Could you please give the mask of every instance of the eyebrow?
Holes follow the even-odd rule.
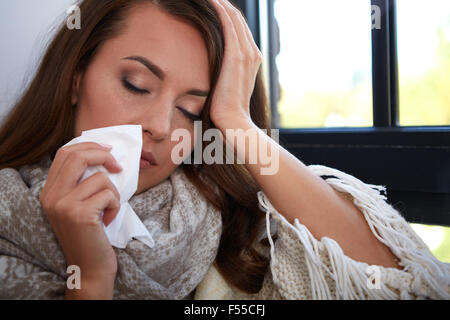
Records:
[[[155,76],[161,80],[164,80],[166,75],[165,74],[163,70],[155,64],[150,61],[146,58],[141,56],[131,56],[123,58],[123,60],[133,60],[139,62],[144,65],[147,69],[151,71]],[[204,91],[199,89],[192,89],[186,92],[187,95],[192,95],[202,97],[208,97],[209,93],[208,91]]]

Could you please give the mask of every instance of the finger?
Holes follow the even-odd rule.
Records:
[[[254,40],[253,36],[243,15],[242,12],[227,0],[216,0],[221,3],[231,18],[234,22],[234,26],[237,34],[240,40],[240,51],[244,59],[249,66],[253,66],[259,70],[262,60],[262,55]],[[254,83],[257,73],[257,72],[248,80]],[[251,95],[254,89],[254,85],[248,90],[250,90],[249,94]]]
[[[90,150],[94,149],[103,150],[109,150],[112,148],[108,148],[97,143],[91,142],[84,142],[60,148],[56,153],[55,157],[52,163],[52,165],[49,171],[47,179],[47,183],[53,183],[56,177],[58,177],[60,173],[60,170],[65,162],[67,158],[73,151],[82,150]]]
[[[92,142],[84,142],[60,148],[57,152],[49,170],[46,182],[46,188],[43,188],[39,198],[45,198],[46,196],[51,190],[61,174],[64,174],[61,170],[70,154],[75,151],[90,150],[102,150],[107,151],[111,150],[111,146],[104,145]]]
[[[97,172],[77,185],[75,189],[72,192],[72,197],[77,201],[81,201],[85,200],[90,197],[94,194],[104,189],[109,189],[114,192],[116,198],[120,200],[120,195],[116,187],[108,177],[106,173],[102,172]]]
[[[95,194],[85,201],[85,205],[86,205],[94,210],[94,216],[86,217],[93,223],[104,222],[106,226],[115,218],[120,209],[120,201],[116,197],[113,192],[109,189],[105,189]],[[103,218],[101,213],[103,212]]]
[[[65,195],[75,188],[87,167],[103,165],[107,170],[113,173],[117,173],[121,171],[121,168],[115,159],[110,153],[103,150],[84,150],[80,151],[78,150],[70,153],[60,170],[60,176],[56,178],[51,190],[59,194]]]
[[[239,15],[241,19],[244,31],[246,35],[248,43],[249,43],[254,53],[261,58],[262,54],[258,46],[257,46],[252,33],[246,20],[244,16],[243,16],[241,12]]]
[[[217,0],[211,0],[211,2],[215,8],[218,14],[222,24],[225,43],[225,50],[230,50],[230,52],[235,52],[239,50],[239,39],[236,31],[234,27],[234,23],[222,4]]]
[[[238,35],[242,35],[242,38],[245,38],[247,46],[244,50],[249,53],[251,58],[257,61],[262,61],[262,55],[259,49],[254,40],[253,35],[248,25],[247,21],[245,17],[240,9],[234,6],[230,1],[226,0],[219,0],[224,2],[229,9],[231,16],[235,16],[240,22],[236,27]]]
[[[106,227],[114,220],[118,213],[120,209],[120,206],[119,209],[105,209],[104,211],[103,218],[103,222]]]
[[[226,10],[233,22],[237,35],[240,40],[241,48],[243,51],[248,52],[253,48],[247,32],[248,28],[247,23],[244,18],[241,11],[233,5],[227,0],[219,0],[223,5],[224,9]]]

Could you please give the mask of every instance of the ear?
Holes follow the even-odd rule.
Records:
[[[72,104],[73,105],[77,104],[79,100],[79,91],[81,79],[82,75],[81,72],[76,72],[73,79],[72,86],[72,96],[71,100]]]

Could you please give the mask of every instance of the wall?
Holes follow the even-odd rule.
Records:
[[[35,72],[41,57],[48,41],[54,33],[56,26],[61,22],[66,20],[68,15],[66,12],[76,0],[1,0],[0,6],[0,123],[31,79]]]

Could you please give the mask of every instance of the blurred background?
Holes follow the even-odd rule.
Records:
[[[70,0],[2,0],[0,3],[0,38],[2,42],[0,52],[0,120],[3,118],[26,87],[34,74],[44,50],[59,23],[67,18],[66,10],[76,1]]]
[[[276,60],[281,88],[281,99],[279,103],[280,122],[282,127],[365,127],[373,125],[372,106],[372,63],[371,22],[367,17],[371,5],[370,1],[359,0],[334,1],[330,0],[300,1],[279,0],[275,2],[275,14],[280,30],[280,52]],[[426,2],[415,0],[397,0],[397,10],[400,118],[400,126],[423,126],[450,125],[450,0],[431,0]],[[295,42],[291,39],[302,39]]]
[[[277,31],[279,48],[261,48],[264,54],[279,49],[275,61],[278,74],[278,102],[276,106],[280,128],[289,128],[373,127],[372,60],[372,42],[371,38],[372,24],[370,18],[371,0],[273,0],[273,13],[278,25]],[[397,25],[399,126],[449,126],[450,120],[450,0],[397,0]],[[0,37],[2,44],[0,51],[0,120],[4,117],[31,80],[45,48],[59,23],[68,17],[66,11],[74,0],[2,0],[0,4]],[[410,224],[441,261],[450,262],[450,228],[436,225]],[[236,1],[246,6],[247,12],[260,19],[260,29],[251,31],[260,34],[262,47],[267,36],[267,0]],[[263,66],[268,88],[270,80],[269,62],[265,61]],[[258,12],[247,11],[258,6]]]
[[[275,0],[274,5],[274,12],[279,28],[280,52],[276,58],[276,65],[279,73],[280,95],[278,106],[280,127],[287,128],[348,127],[369,127],[373,126],[372,77],[372,63],[371,20],[366,17],[371,10],[371,2],[367,0],[347,0],[343,1],[325,0]],[[404,126],[433,126],[450,125],[450,0],[397,0],[397,30],[399,93],[399,125]],[[410,224],[413,228],[441,261],[450,262],[450,227]]]

